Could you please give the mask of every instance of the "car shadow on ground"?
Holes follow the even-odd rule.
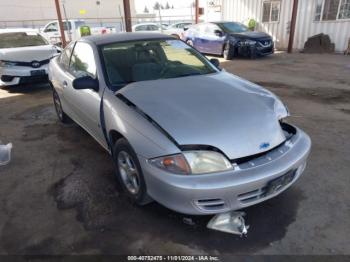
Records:
[[[12,86],[0,86],[0,89],[2,89],[10,94],[34,94],[43,90],[44,89],[51,89],[51,86],[47,83],[38,83],[36,84],[24,84]]]

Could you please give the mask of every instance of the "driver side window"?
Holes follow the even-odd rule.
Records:
[[[50,24],[45,28],[44,32],[54,32],[58,31],[58,27],[57,22],[54,22]]]
[[[59,62],[61,66],[64,70],[68,70],[69,68],[70,57],[71,57],[73,46],[74,48],[74,43],[72,43],[68,45],[61,54],[59,60]]]
[[[96,78],[96,65],[93,51],[92,47],[88,44],[83,42],[77,42],[74,48],[71,58],[70,66],[69,67],[69,72],[74,76],[78,78],[80,77],[89,76],[93,78]]]

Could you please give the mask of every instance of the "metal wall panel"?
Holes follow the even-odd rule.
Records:
[[[315,0],[299,0],[298,15],[297,19],[296,34],[295,40],[294,42],[295,48],[302,49],[306,40],[311,36],[321,33],[327,34],[331,37],[331,41],[335,43],[335,50],[338,52],[342,52],[346,49],[348,41],[350,37],[350,19],[347,20],[329,21],[320,22],[314,21],[315,7]]]
[[[277,48],[283,50],[287,49],[289,38],[289,31],[293,2],[293,0],[280,0],[281,3],[280,16],[279,22],[262,23],[262,8],[264,0],[223,0],[222,19],[225,20],[236,21],[246,23],[251,17],[257,21],[257,29],[265,32],[273,36]],[[294,42],[294,48],[303,49],[304,44],[308,37],[321,33],[328,34],[335,45],[336,51],[341,52],[345,50],[348,40],[350,37],[350,20],[327,22],[314,22],[315,4],[315,0],[299,0],[298,12]]]

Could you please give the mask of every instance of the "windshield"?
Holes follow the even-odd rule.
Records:
[[[228,22],[226,23],[222,23],[218,24],[225,32],[232,33],[240,33],[248,31],[248,28],[244,25],[240,23],[232,22]]]
[[[116,87],[121,86],[133,82],[181,77],[193,75],[202,75],[216,72],[213,66],[205,58],[192,48],[179,40],[152,40],[150,41],[140,41],[117,43],[102,46],[102,54],[105,66],[106,74],[110,85]]]
[[[0,48],[13,48],[20,47],[35,46],[48,45],[48,42],[41,36],[36,33],[24,32],[15,32],[11,33],[2,33],[0,36]]]

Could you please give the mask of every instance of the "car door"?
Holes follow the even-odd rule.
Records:
[[[73,80],[80,77],[89,76],[96,79],[98,78],[96,61],[97,51],[93,49],[91,45],[85,42],[81,42],[77,41],[75,45],[72,53],[68,70],[63,83],[63,94],[65,102],[70,109],[71,117],[96,139],[102,146],[106,147],[106,142],[100,123],[100,109],[102,89],[98,91],[89,89],[77,90],[73,88]]]
[[[201,52],[205,52],[205,45],[204,47],[203,42],[204,32],[206,24],[200,24],[194,27],[195,31],[194,29],[193,40],[193,44],[196,49]]]
[[[201,35],[201,45],[203,52],[211,54],[221,54],[221,50],[220,45],[224,42],[224,38],[223,36],[219,36],[215,34],[215,30],[220,30],[218,29],[220,28],[213,24],[210,23],[206,24],[202,34]]]
[[[215,54],[221,54],[223,50],[223,46],[225,41],[225,35],[223,32],[217,25],[213,24],[208,24],[208,25],[206,28],[206,50],[208,53]],[[220,35],[216,34],[219,32],[223,33]]]
[[[49,67],[50,73],[49,71],[50,80],[60,98],[62,107],[65,113],[66,113],[71,116],[72,114],[69,107],[68,106],[63,95],[64,87],[64,83],[66,83],[68,78],[67,74],[69,67],[70,59],[75,43],[76,42],[72,42],[63,50],[61,54],[57,59],[57,66],[53,68]]]

